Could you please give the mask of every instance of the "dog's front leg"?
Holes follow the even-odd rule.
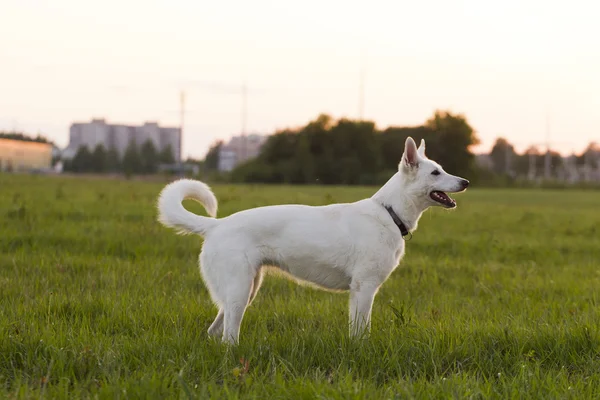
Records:
[[[350,313],[349,317],[350,321],[350,333],[351,337],[357,337],[370,332],[370,328],[371,312],[374,299],[380,285],[369,282],[365,282],[353,281],[350,290],[350,298],[349,305]]]

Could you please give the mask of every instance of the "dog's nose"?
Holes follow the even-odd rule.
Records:
[[[463,189],[466,189],[469,185],[470,182],[468,180],[464,179],[463,178],[462,183]]]

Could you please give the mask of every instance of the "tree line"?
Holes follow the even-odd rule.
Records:
[[[152,174],[157,172],[160,164],[173,164],[175,161],[171,145],[166,146],[162,151],[158,151],[151,140],[147,140],[139,147],[133,139],[128,145],[122,157],[115,148],[106,149],[104,145],[98,144],[92,151],[86,146],[81,146],[73,158],[69,160],[64,160],[64,170],[77,173],[114,173],[137,174]]]
[[[336,121],[328,115],[322,114],[305,126],[295,129],[287,129],[271,135],[263,146],[258,157],[235,167],[228,178],[234,182],[249,182],[307,184],[319,183],[352,185],[361,184],[379,184],[388,179],[397,169],[403,150],[405,140],[409,135],[417,141],[426,140],[428,156],[438,161],[449,173],[470,177],[476,173],[475,157],[469,148],[479,142],[475,132],[463,115],[438,110],[434,115],[421,126],[409,127],[390,127],[382,131],[377,129],[373,121],[359,121],[343,118]],[[216,143],[209,151],[205,160],[205,168],[215,168],[218,163],[218,150],[222,143]]]

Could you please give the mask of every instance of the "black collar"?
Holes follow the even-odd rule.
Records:
[[[409,235],[411,239],[413,237],[412,236],[404,224],[390,206],[384,205],[385,208],[388,212],[393,220],[395,224],[399,229],[403,238]]]

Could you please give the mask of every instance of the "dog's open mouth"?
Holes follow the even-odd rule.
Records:
[[[445,193],[441,191],[432,191],[430,194],[431,199],[432,199],[447,208],[452,208],[456,207],[456,202]]]

